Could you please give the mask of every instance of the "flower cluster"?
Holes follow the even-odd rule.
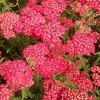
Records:
[[[26,7],[22,9],[20,13],[21,13],[22,17],[21,16],[21,20],[23,24],[23,28],[22,32],[26,35],[30,36],[35,38],[35,36],[37,40],[37,37],[40,38],[40,35],[38,35],[38,37],[36,32],[34,32],[35,27],[38,25],[44,24],[46,21],[45,19],[40,12],[39,12],[34,9],[27,7]]]
[[[61,39],[59,39],[64,33],[65,35],[66,29],[64,26],[63,27],[59,21],[54,20],[49,22],[47,23],[49,24],[44,25],[43,32],[42,36],[41,36],[44,43],[48,44],[57,43],[55,42],[59,43],[62,43]]]
[[[40,43],[40,44],[31,45],[25,48],[22,53],[24,54],[22,55],[26,58],[32,58],[36,63],[34,67],[36,68],[34,68],[36,72],[36,73],[41,74],[43,78],[49,78],[55,73],[59,73],[65,70],[67,66],[67,61],[63,58],[59,58],[58,56],[59,52],[55,57],[54,51],[53,50],[49,50],[48,45],[47,47],[44,43]]]
[[[90,69],[93,74],[91,74],[93,80],[93,84],[95,84],[95,85],[100,87],[100,67],[98,66],[92,66]]]
[[[61,100],[67,99],[70,100],[96,100],[93,96],[89,96],[85,91],[81,90],[77,89],[79,90],[75,90],[75,91],[67,87],[61,92]]]
[[[47,47],[44,43],[38,43],[40,44],[30,45],[24,49],[22,53],[24,58],[33,58],[31,59],[35,60],[36,64],[39,65],[44,63],[46,58],[46,55],[50,54],[49,53],[49,51]]]
[[[79,33],[78,32],[74,34],[72,38],[72,40],[68,40],[66,43],[66,50],[69,54],[72,58],[73,57],[77,54],[82,55],[90,55],[91,53],[94,54],[95,52],[95,48],[94,43],[96,43],[96,38],[95,34],[91,33],[85,33],[87,34]]]
[[[100,8],[99,0],[77,0],[83,5],[84,5],[86,4],[89,8],[93,8],[99,12],[100,11],[99,6]]]
[[[54,57],[56,58],[53,58],[46,60],[43,64],[39,66],[40,65],[36,65],[35,68],[36,73],[41,74],[43,78],[49,78],[55,73],[60,73],[64,71],[67,67],[67,63],[65,59],[61,58],[60,58]]]
[[[76,28],[76,32],[81,32],[85,33],[93,31],[91,29],[91,28],[86,25],[86,20],[76,20],[74,23]]]
[[[28,87],[31,87],[34,83],[33,79],[32,81],[34,74],[31,68],[31,67],[28,66],[25,61],[21,60],[17,60],[11,61],[12,60],[8,60],[0,64],[0,74],[6,81],[6,83],[11,91],[14,92],[19,91],[17,90],[22,90]]]
[[[53,42],[60,41],[59,38],[62,34],[64,34],[66,29],[61,25],[60,26],[60,21],[57,20],[60,20],[60,12],[61,12],[66,8],[66,4],[64,0],[59,1],[51,0],[52,1],[46,0],[48,1],[43,0],[41,1],[41,5],[36,5],[36,0],[32,1],[33,0],[29,0],[28,4],[21,10],[20,14],[22,15],[21,20],[23,24],[23,30],[22,32],[26,35],[30,36],[36,39],[41,39],[41,37],[44,42],[49,42],[47,41]],[[47,21],[51,21],[49,22],[46,24]],[[51,39],[54,38],[56,39]],[[52,27],[52,31],[51,29]],[[53,32],[50,32],[51,31]]]
[[[11,12],[6,12],[0,15],[0,29],[2,30],[2,34],[4,37],[4,38],[8,39],[12,38],[16,36],[16,33],[17,29],[18,28],[18,30],[21,30],[22,28],[19,15],[15,14]],[[19,28],[17,25],[17,27],[16,29],[15,26],[16,26],[16,22],[17,24],[18,25],[19,25]],[[15,29],[14,31],[14,27]]]
[[[88,78],[87,77],[86,73],[84,72],[79,71],[77,67],[74,63],[69,63],[66,69],[63,73],[63,75],[64,75],[67,82],[71,81],[75,84],[77,84],[78,88],[83,89],[86,91],[93,91],[94,87],[91,80]]]
[[[0,100],[10,100],[11,95],[12,97],[13,91],[12,93],[11,89],[9,89],[8,85],[0,85]]]
[[[48,100],[46,99],[50,100],[54,99],[52,100],[57,100],[60,93],[60,90],[63,88],[57,84],[52,80],[48,79],[45,79],[43,83],[43,87],[45,88],[43,99],[44,100]]]
[[[91,11],[90,7],[89,7],[86,5],[83,6],[82,3],[75,1],[69,5],[71,6],[71,7],[73,11],[77,12],[81,15],[79,16],[85,16],[90,13],[91,13]]]
[[[54,99],[52,100],[59,100],[57,99],[62,100],[66,100],[64,99],[68,100],[66,99],[71,100],[96,100],[93,96],[89,96],[85,91],[79,89],[75,90],[72,89],[66,86],[64,89],[63,87],[58,84],[62,84],[61,83],[63,84],[63,82],[61,82],[57,84],[56,81],[51,80],[49,79],[45,79],[43,83],[43,85],[45,89],[44,96],[43,95],[43,100],[48,100],[46,99],[50,100]]]
[[[88,78],[84,75],[79,75],[81,76],[77,76],[73,78],[73,83],[77,84],[80,89],[84,89],[86,91],[91,91],[89,92],[93,91],[94,87],[91,80],[89,79],[91,78]]]
[[[74,25],[73,21],[71,19],[65,18],[64,21],[64,23],[67,29],[68,28],[75,26]]]

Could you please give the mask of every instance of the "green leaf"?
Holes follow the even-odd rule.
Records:
[[[90,60],[85,58],[85,57],[78,55],[77,54],[76,58],[80,58],[78,59],[82,61],[82,66],[81,66],[86,73],[88,78],[89,76],[90,78],[89,70],[90,72],[90,65],[88,60]]]
[[[93,63],[93,65],[100,65],[100,55]]]
[[[60,73],[58,74],[54,74],[52,77],[53,80],[58,80],[65,81],[66,80],[64,76],[62,76],[64,75]]]
[[[0,59],[0,63],[2,63],[3,62],[5,58],[3,57]]]
[[[28,1],[29,0],[18,0],[18,3],[20,7],[21,8],[25,7]]]
[[[100,55],[100,52],[97,52],[93,55]]]
[[[20,97],[16,97],[15,94],[13,94],[10,99],[11,100],[21,100],[21,98]]]
[[[28,97],[27,96],[28,89],[27,88],[21,91],[22,95],[22,100],[25,100],[23,99]]]
[[[34,79],[34,83],[35,82],[33,86],[29,88],[29,90],[32,94],[33,96],[32,97],[33,99],[31,100],[42,100],[42,99],[44,92],[43,83],[42,85],[43,80],[41,76],[35,73]]]
[[[64,35],[63,34],[61,38],[64,44],[65,44],[67,40],[71,39],[72,37],[75,33],[75,28],[73,27],[74,28],[69,28],[67,29],[65,34]]]
[[[19,97],[13,97],[15,98],[11,99],[12,100],[23,100]]]
[[[97,52],[93,55],[95,56],[95,60],[93,61],[93,65],[100,65],[100,52]]]
[[[95,86],[94,90],[89,94],[93,95],[96,99],[96,100],[100,100],[100,89],[99,88]]]
[[[78,86],[72,82],[70,80],[69,82],[65,82],[68,87],[70,87],[70,88],[75,90],[78,89]]]

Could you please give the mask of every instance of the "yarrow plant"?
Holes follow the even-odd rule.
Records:
[[[12,0],[14,1],[6,0],[1,0],[0,4],[2,8],[0,6],[0,100],[100,100],[100,28],[100,4],[98,0],[23,0]]]

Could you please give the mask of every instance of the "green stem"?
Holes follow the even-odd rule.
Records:
[[[8,7],[5,0],[2,0],[2,2],[8,11],[9,11]]]
[[[18,4],[19,0],[15,1],[18,2],[16,4],[20,10],[19,2]]]

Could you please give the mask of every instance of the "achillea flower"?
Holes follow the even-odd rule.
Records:
[[[31,86],[35,83],[34,82],[33,79],[32,81],[34,74],[31,67],[28,66],[25,61],[20,60],[16,60],[12,61],[8,60],[9,61],[6,61],[0,64],[0,72],[1,76],[3,76],[6,81],[7,79],[7,82],[6,82],[9,86],[11,90],[16,90],[11,88],[18,88],[16,89],[21,90]],[[14,86],[16,87],[13,87]]]
[[[10,100],[10,99],[13,94],[13,91],[12,93],[11,88],[10,90],[7,84],[4,85],[3,83],[1,86],[0,84],[0,100]]]
[[[95,48],[94,43],[98,42],[97,41],[97,40],[95,36],[95,34],[89,33],[84,34],[82,33],[75,33],[72,38],[72,40],[69,40],[65,43],[68,43],[66,45],[66,49],[70,56],[74,57],[76,54],[84,55],[88,55],[96,53],[95,52]]]
[[[0,29],[2,30],[2,34],[4,37],[4,38],[8,39],[12,38],[16,36],[16,32],[21,32],[23,27],[21,26],[22,27],[17,26],[20,25],[16,23],[20,23],[20,19],[19,15],[15,14],[11,12],[5,12],[1,14],[0,19],[1,19],[0,22]],[[15,31],[14,28],[15,26],[19,28],[15,28]]]

